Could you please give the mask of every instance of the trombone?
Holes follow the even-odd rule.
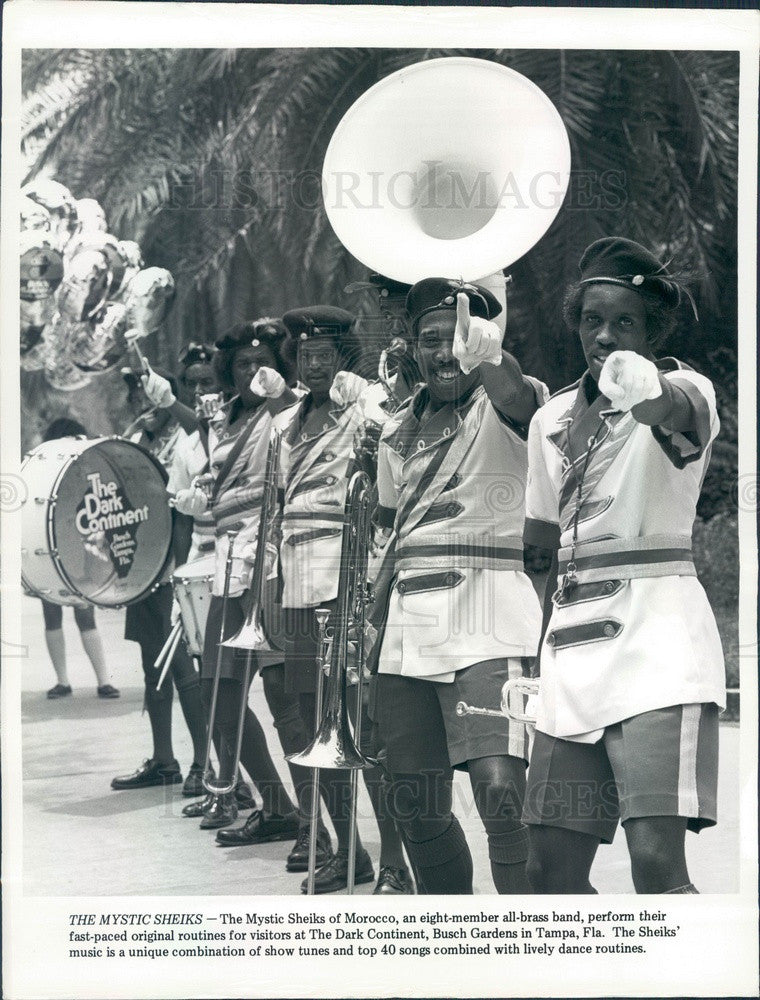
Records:
[[[365,661],[364,640],[367,604],[372,600],[366,574],[371,528],[372,485],[366,473],[358,471],[350,479],[344,513],[336,620],[331,650],[329,673],[325,688],[323,665],[328,614],[325,609],[316,609],[320,633],[316,700],[317,708],[317,731],[311,744],[300,753],[286,756],[289,762],[313,768],[307,894],[314,894],[316,847],[319,810],[319,775],[322,768],[351,771],[347,894],[353,894],[355,876],[358,775],[359,770],[376,766],[377,762],[360,751],[364,672]],[[355,729],[352,733],[347,711],[347,681],[349,634],[354,629],[357,637],[357,708]]]
[[[273,648],[266,635],[263,618],[266,576],[267,547],[277,508],[277,483],[282,432],[273,432],[267,454],[264,481],[264,491],[261,508],[257,544],[250,587],[251,605],[243,625],[235,635],[225,640],[224,634],[231,576],[234,533],[228,533],[229,544],[226,562],[221,626],[208,726],[208,737],[203,779],[204,788],[211,794],[224,795],[233,791],[236,785],[244,727],[249,682],[254,650],[269,651]],[[245,650],[246,654],[235,743],[234,762],[228,782],[216,780],[210,761],[212,739],[215,723],[216,708],[224,647]]]

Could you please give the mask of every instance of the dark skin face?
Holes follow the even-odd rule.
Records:
[[[320,405],[327,400],[335,374],[340,370],[341,359],[333,338],[315,337],[308,340],[299,342],[297,356],[298,377],[312,393],[315,404]]]
[[[153,404],[149,401],[143,390],[141,385],[136,385],[128,391],[127,401],[130,411],[135,419],[145,414],[141,421],[141,428],[154,436],[160,433],[173,418],[168,408],[153,408]]]
[[[478,368],[466,375],[462,372],[452,350],[457,314],[452,310],[437,310],[424,315],[418,323],[418,332],[414,355],[423,380],[428,386],[431,406],[435,408],[464,399],[480,381]]]
[[[278,370],[277,362],[274,354],[270,348],[261,342],[256,346],[248,346],[242,347],[236,351],[231,367],[231,375],[235,392],[239,394],[242,405],[246,409],[253,409],[262,402],[262,398],[256,395],[250,391],[250,383],[260,368],[266,367]]]
[[[187,406],[192,406],[197,395],[202,395],[215,392],[217,387],[213,366],[208,363],[199,362],[189,366],[185,371],[180,381],[183,392],[183,401]]]
[[[612,284],[599,283],[589,285],[583,297],[579,327],[581,344],[591,377],[597,383],[606,357],[614,351],[632,351],[653,361],[651,346],[647,338],[647,317],[646,306],[639,294],[625,287]]]

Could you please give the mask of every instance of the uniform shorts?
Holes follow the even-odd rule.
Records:
[[[290,693],[314,693],[316,689],[317,670],[316,663],[319,647],[319,628],[315,614],[316,608],[287,608],[283,609],[285,661],[285,678],[286,690]],[[327,627],[334,626],[334,611],[338,603],[334,599],[320,605],[331,612]]]
[[[62,628],[63,612],[62,606],[54,604],[42,599],[43,616],[46,630],[58,630]],[[96,626],[93,606],[82,607],[75,605],[73,611],[76,624],[80,632],[94,630]]]
[[[457,715],[456,707],[459,700],[478,707],[499,707],[502,687],[507,680],[523,676],[521,658],[501,658],[477,663],[457,672],[453,683],[443,683],[389,674],[378,674],[371,712],[377,726],[378,736],[385,749],[387,769],[392,773],[417,773],[428,770],[467,769],[468,761],[488,756],[510,755],[527,760],[527,738],[524,725],[510,721],[505,716]]]
[[[600,741],[591,745],[536,733],[528,774],[523,820],[527,824],[559,827],[598,837],[602,842],[611,843],[619,820],[655,816],[682,816],[688,819],[688,828],[695,831],[717,823],[718,707],[714,704],[685,704],[646,712],[607,727]]]
[[[210,601],[205,633],[201,675],[203,679],[213,678],[216,674],[224,599],[221,596],[213,595]],[[245,650],[222,646],[220,678],[242,681],[244,677],[245,665],[247,654]],[[247,608],[243,596],[228,597],[225,621],[224,638],[228,639],[235,635],[245,621]],[[283,662],[283,653],[278,651],[271,652],[253,651],[249,673],[249,679],[253,677],[257,670]]]

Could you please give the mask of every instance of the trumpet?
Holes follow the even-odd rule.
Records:
[[[522,677],[509,680],[502,687],[501,705],[499,710],[472,706],[463,701],[457,702],[456,711],[457,716],[473,715],[504,716],[514,721],[524,723],[530,726],[535,726],[536,717],[527,711],[527,705],[523,706],[520,700],[520,708],[513,707],[513,700],[525,698],[529,699],[537,697],[539,690],[539,679]]]
[[[376,766],[377,762],[360,751],[364,669],[364,636],[367,606],[372,597],[367,580],[367,565],[371,526],[372,484],[365,472],[354,472],[350,482],[345,503],[335,630],[332,640],[329,674],[323,696],[323,673],[321,660],[324,655],[327,617],[323,609],[317,609],[320,637],[317,677],[317,701],[319,715],[316,734],[311,744],[302,752],[286,757],[289,762],[315,769],[313,785],[318,790],[319,771],[323,768],[352,771],[351,784],[347,893],[353,893],[356,850],[356,805],[359,770]],[[347,680],[349,645],[349,633],[353,628],[359,636],[356,726],[352,734],[347,709]],[[313,893],[319,801],[319,795],[312,793],[307,894]]]

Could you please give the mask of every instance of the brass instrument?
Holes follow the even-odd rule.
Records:
[[[267,549],[272,532],[273,524],[277,509],[277,486],[278,482],[282,435],[282,431],[274,431],[270,440],[265,467],[264,486],[256,551],[250,588],[251,605],[243,624],[237,633],[222,644],[228,647],[247,650],[272,651],[274,647],[266,634],[264,620]]]
[[[472,706],[463,701],[457,702],[456,711],[457,716],[472,715],[505,716],[514,721],[524,723],[530,726],[535,726],[536,718],[526,712],[527,706],[513,707],[512,702],[513,696],[530,698],[538,696],[539,686],[539,678],[522,678],[509,679],[502,687],[501,707],[497,710]]]
[[[209,719],[209,734],[203,780],[204,787],[212,794],[223,795],[232,792],[236,785],[244,727],[251,667],[255,649],[268,651],[273,648],[266,636],[263,621],[264,587],[266,580],[267,545],[277,505],[277,481],[282,432],[274,432],[270,441],[265,468],[264,487],[256,550],[250,587],[251,607],[242,626],[234,636],[224,640],[225,615],[230,585],[232,561],[232,534],[228,535],[230,539],[225,570],[224,601],[215,675]],[[217,781],[210,767],[210,756],[223,654],[224,647],[246,650],[233,763],[229,782]]]
[[[328,678],[316,734],[311,744],[301,752],[287,757],[289,762],[315,769],[314,786],[318,792],[319,772],[322,768],[351,771],[350,829],[347,892],[353,893],[356,850],[356,805],[359,770],[376,766],[377,761],[362,754],[360,750],[364,671],[364,636],[367,605],[371,599],[367,579],[367,564],[371,527],[372,484],[364,472],[355,472],[351,479],[345,503],[337,604]],[[353,734],[349,720],[347,705],[347,685],[349,633],[353,628],[358,636],[358,682],[356,686],[357,722]],[[311,826],[307,893],[313,893],[317,827],[319,810],[319,796],[313,792],[311,804]],[[322,675],[321,662],[326,634],[326,616],[323,609],[317,609],[317,616],[320,627],[320,654],[318,662],[317,703],[322,701]]]

